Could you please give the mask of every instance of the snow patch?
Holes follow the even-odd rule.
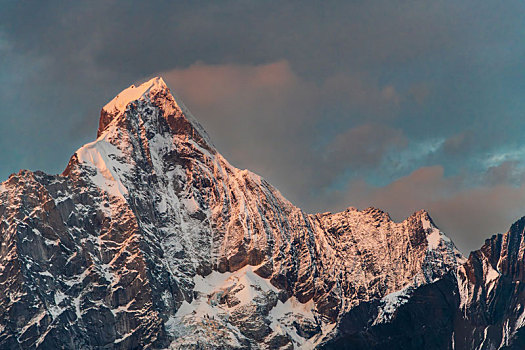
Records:
[[[441,242],[443,236],[439,230],[435,228],[432,228],[429,234],[427,234],[428,249],[430,250],[434,250],[438,248]]]
[[[373,324],[384,323],[390,321],[394,314],[397,309],[402,305],[408,302],[413,289],[413,286],[410,285],[402,289],[389,294],[385,296],[381,299],[381,305],[379,309],[379,313],[376,319]]]
[[[165,89],[166,85],[162,78],[156,77],[138,86],[132,85],[128,88],[124,90],[120,93],[103,107],[103,110],[110,113],[123,113],[129,103],[139,99],[146,96],[148,92],[159,89]]]
[[[180,199],[189,214],[193,214],[199,211],[200,209],[199,205],[193,197],[189,198]]]
[[[59,306],[59,305],[67,296],[63,293],[61,291],[57,291],[54,296],[54,301],[55,305],[51,306],[48,310],[51,315],[53,319],[55,319],[65,310],[64,308]]]
[[[205,330],[209,327],[213,329],[219,327],[228,333],[230,343],[243,338],[238,329],[228,321],[231,316],[238,312],[242,312],[269,293],[280,293],[268,280],[257,275],[254,271],[257,267],[251,266],[246,266],[241,269],[232,273],[221,273],[214,271],[205,277],[198,275],[194,277],[194,291],[195,299],[190,303],[183,301],[176,314],[169,318],[165,325],[169,333],[175,338],[180,338],[172,343],[172,348],[178,346],[181,338],[199,340],[194,332],[204,332],[201,336],[205,338],[210,336]],[[315,307],[313,300],[303,304],[298,301],[294,296],[283,302],[279,300],[275,306],[270,310],[267,318],[270,323],[270,327],[275,334],[288,334],[296,346],[302,349],[313,349],[322,339],[325,335],[333,329],[334,324],[322,325],[322,332],[308,340],[296,333],[294,321],[308,319],[312,324],[316,324]],[[234,296],[238,302],[231,306],[220,299],[226,295]]]
[[[80,300],[80,299],[82,295],[80,293],[80,295],[73,299],[73,303],[75,307],[75,311],[77,318],[77,320],[82,318],[82,314],[80,306],[81,301]]]
[[[485,278],[485,286],[487,286],[487,294],[490,294],[494,287],[496,283],[496,282],[500,276],[499,272],[493,268],[488,259],[484,257],[483,262],[482,261]]]
[[[129,172],[130,165],[111,160],[110,155],[121,157],[122,153],[116,146],[100,138],[99,140],[89,143],[80,148],[76,153],[79,161],[84,164],[93,168],[97,171],[96,175],[91,177],[91,179],[95,185],[104,190],[109,194],[116,197],[124,198],[128,193],[127,189],[120,180],[119,173]]]
[[[294,297],[291,297],[283,303],[279,300],[276,306],[270,311],[269,318],[271,322],[270,326],[274,332],[282,334],[288,334],[300,349],[314,349],[317,344],[335,327],[335,324],[323,324],[321,328],[321,332],[310,339],[306,339],[298,334],[294,324],[298,317],[303,319],[307,319],[310,322],[315,324],[316,320],[315,312],[316,314],[315,304],[313,300],[303,304]]]

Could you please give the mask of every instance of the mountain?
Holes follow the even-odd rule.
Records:
[[[161,78],[155,78],[139,86],[130,86],[102,108],[97,139],[75,151],[62,175],[25,171],[10,176],[0,187],[0,349],[246,349],[341,348],[364,349],[489,349],[525,345],[521,329],[524,317],[520,282],[523,277],[523,218],[505,235],[495,236],[466,260],[434,223],[427,212],[419,211],[400,223],[393,222],[386,212],[371,207],[361,211],[351,207],[340,213],[307,214],[286,200],[279,191],[258,175],[234,167],[219,154],[206,132],[181,102],[175,99]]]

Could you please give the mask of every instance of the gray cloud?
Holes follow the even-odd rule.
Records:
[[[3,2],[0,19],[0,178],[23,168],[60,172],[75,149],[94,138],[100,108],[124,87],[160,72],[206,127],[221,151],[236,165],[256,171],[277,185],[292,200],[309,211],[336,210],[351,204],[383,206],[399,217],[422,207],[430,208],[439,223],[451,222],[450,233],[464,247],[474,247],[489,230],[501,230],[500,223],[519,215],[525,159],[522,144],[525,47],[521,31],[525,10],[521,1],[385,1],[278,2],[240,1],[207,2],[123,1],[85,1]]]
[[[382,159],[386,152],[398,152],[406,147],[407,141],[402,131],[375,124],[366,124],[350,129],[342,133],[338,134],[327,148],[326,153],[327,158],[336,163],[345,164],[370,166],[377,165]]]
[[[398,95],[391,86],[382,87],[366,77],[331,77],[321,84],[316,84],[303,79],[294,72],[287,61],[282,60],[273,63],[258,65],[215,65],[195,64],[186,69],[177,69],[160,73],[211,133],[221,152],[237,166],[250,169],[264,175],[291,199],[300,203],[307,209],[316,210],[318,205],[309,205],[317,194],[328,189],[348,171],[356,172],[372,168],[383,160],[384,154],[406,147],[407,141],[402,131],[377,123],[362,123],[385,115],[377,111],[385,111],[397,104]],[[346,116],[345,122],[352,126],[342,126],[337,130],[330,130],[330,126],[340,123],[339,116],[323,115],[327,103],[331,105],[339,104],[359,112],[356,117]]]

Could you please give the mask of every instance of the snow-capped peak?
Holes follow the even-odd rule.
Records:
[[[164,96],[171,97],[170,102],[175,108],[180,108],[171,95],[169,89],[162,78],[156,77],[138,86],[132,85],[119,93],[119,94],[104,106],[101,111],[101,115],[97,135],[97,139],[105,131],[112,122],[124,114],[129,104],[141,100],[150,100],[154,96],[160,94]]]
[[[138,86],[132,85],[128,88],[124,90],[104,106],[102,110],[113,115],[115,115],[124,112],[126,108],[129,103],[144,97],[156,91],[163,90],[169,90],[163,79],[160,77],[156,77]]]
[[[167,85],[161,77],[156,77],[138,86],[132,85],[121,92],[113,99],[102,108],[97,136],[98,139],[109,130],[112,124],[116,129],[127,128],[127,120],[130,116],[134,116],[136,122],[141,120],[140,124],[144,122],[151,125],[150,135],[155,134],[161,131],[157,122],[157,117],[161,116],[167,123],[167,128],[171,134],[181,135],[192,139],[214,153],[214,147],[206,132],[197,120],[193,117],[189,111],[179,99],[174,97]],[[132,111],[128,108],[141,110],[136,113]]]

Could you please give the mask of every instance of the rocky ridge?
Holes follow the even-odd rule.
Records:
[[[487,345],[487,334],[501,334],[500,338],[490,336],[490,344],[511,344],[522,325],[521,305],[509,301],[509,295],[521,294],[523,228],[511,229],[507,235],[495,237],[466,260],[423,210],[396,224],[385,212],[372,208],[360,211],[351,207],[341,213],[307,214],[289,202],[264,179],[248,171],[234,168],[218,153],[205,131],[179,100],[175,99],[161,78],[155,78],[139,86],[126,89],[102,109],[97,140],[82,147],[74,154],[62,175],[48,175],[41,172],[21,171],[0,185],[0,348],[79,349],[202,348],[281,349],[325,347],[391,348],[399,341],[417,346],[430,330],[405,326],[432,317],[428,322],[444,322],[431,331],[435,348],[453,348],[459,344],[480,349]],[[413,309],[423,301],[434,307],[433,313],[419,314]],[[395,332],[406,328],[406,334]]]

